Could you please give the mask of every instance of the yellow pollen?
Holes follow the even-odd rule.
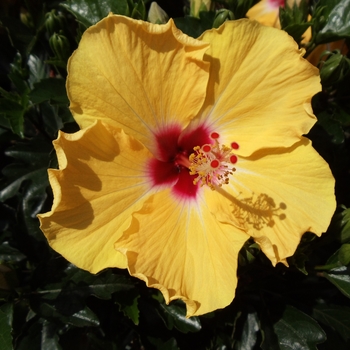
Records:
[[[212,134],[216,137],[212,137],[214,144],[206,144],[201,147],[199,146],[194,147],[194,152],[189,157],[190,164],[189,169],[191,175],[197,175],[193,182],[196,186],[198,183],[201,187],[205,185],[209,186],[213,191],[216,186],[222,187],[221,186],[229,183],[229,178],[236,170],[232,165],[237,162],[237,156],[233,154],[233,149],[238,149],[238,144],[234,142],[232,148],[222,145],[218,141],[219,136],[216,132]]]

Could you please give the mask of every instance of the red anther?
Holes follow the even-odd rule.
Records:
[[[203,145],[202,148],[202,150],[207,153],[211,151],[211,146],[206,144],[207,145]]]
[[[231,148],[236,150],[239,149],[239,144],[235,142],[232,142],[231,144]]]
[[[220,164],[220,163],[217,159],[213,159],[215,160],[212,160],[210,164],[212,168],[218,168]]]
[[[210,137],[213,139],[218,139],[220,135],[216,132],[212,132],[214,133],[211,133]]]
[[[230,157],[230,161],[233,165],[234,164],[236,163],[238,159],[236,155],[231,155]]]

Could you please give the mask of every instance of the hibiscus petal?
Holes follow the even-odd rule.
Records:
[[[320,90],[318,70],[305,60],[293,39],[284,32],[276,29],[263,26],[255,22],[247,20],[227,22],[217,30],[206,31],[200,39],[211,44],[204,59],[210,62],[210,79],[208,84],[207,97],[202,110],[199,124],[203,122],[222,136],[221,143],[236,141],[241,146],[236,154],[247,156],[262,148],[277,147],[288,147],[299,141],[301,135],[307,133],[316,121],[311,108],[311,97]]]
[[[204,102],[208,77],[208,64],[201,59],[209,45],[187,36],[177,29],[171,19],[166,25],[157,25],[120,16],[110,15],[85,32],[77,49],[69,61],[68,68],[69,74],[67,84],[68,95],[71,102],[70,108],[80,127],[84,128],[98,119],[113,126],[123,128],[126,133],[135,137],[152,150],[152,133],[162,130],[165,125],[168,127],[175,122],[185,126],[198,112]]]
[[[133,220],[129,228],[121,239],[117,241],[115,247],[126,255],[130,274],[145,281],[149,287],[157,288],[162,292],[167,303],[172,300],[180,298],[187,304],[187,316],[200,315],[226,306],[233,300],[237,281],[236,271],[238,254],[245,241],[249,238],[243,231],[233,226],[219,223],[210,212],[205,201],[181,201],[173,197],[169,189],[157,193],[146,201],[144,207],[133,215]]]
[[[264,252],[274,265],[279,262],[285,262],[286,258],[293,255],[303,234],[308,231],[320,236],[328,227],[336,205],[334,193],[334,180],[328,165],[313,148],[309,140],[305,138],[288,150],[282,149],[269,150],[269,154],[263,150],[245,159],[240,158],[236,166],[237,170],[232,177],[229,185],[225,186],[218,190],[228,201],[217,202],[211,209],[220,221],[234,224],[243,229],[257,241]],[[209,203],[214,204],[211,193],[207,191],[207,199]]]
[[[270,4],[270,0],[261,0],[248,11],[246,15],[250,20],[255,20],[264,25],[277,28],[280,28],[279,11],[279,3],[277,2]],[[284,6],[284,1],[282,1],[282,2]]]
[[[149,179],[144,171],[146,162],[149,158],[150,154],[141,144],[121,131],[98,122],[90,127],[74,134],[68,134],[60,133],[58,139],[54,142],[58,158],[60,170],[49,169],[49,177],[54,195],[54,202],[51,212],[39,215],[41,227],[52,248],[58,252],[71,262],[79,267],[95,273],[107,267],[126,267],[126,258],[114,250],[114,243],[130,224],[132,212],[141,208],[148,195],[150,187]]]

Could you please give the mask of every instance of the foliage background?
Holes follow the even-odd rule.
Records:
[[[348,50],[350,35],[350,0],[323,0],[304,2],[300,6],[280,11],[282,27],[299,42],[306,28],[312,26],[312,39],[306,46],[306,55],[318,62],[323,51],[328,50],[319,63],[323,90],[313,98],[313,108],[319,120],[308,136],[320,154],[328,161],[335,177],[338,207],[329,230],[320,238],[306,232],[295,255],[289,259],[289,269],[280,264],[274,269],[254,243],[249,241],[240,253],[239,281],[236,299],[226,308],[203,316],[186,319],[184,305],[178,301],[166,306],[159,291],[144,287],[144,283],[129,276],[124,270],[109,269],[95,276],[78,269],[49,248],[38,226],[37,214],[51,209],[52,194],[48,185],[47,167],[58,167],[52,143],[60,129],[70,133],[79,130],[69,111],[65,89],[66,63],[86,28],[112,12],[146,20],[150,3],[134,0],[1,0],[0,5],[0,144],[1,149],[0,216],[0,349],[38,350],[81,349],[105,350],[130,349],[326,349],[350,349],[350,193],[350,62]],[[194,37],[229,18],[242,18],[256,0],[224,0],[213,2],[211,11],[202,11],[197,18],[189,16],[189,4],[178,0],[158,2],[182,31]],[[336,46],[343,51],[332,51]],[[312,19],[307,23],[308,13]]]

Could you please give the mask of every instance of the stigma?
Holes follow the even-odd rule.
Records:
[[[229,184],[229,177],[237,170],[233,165],[237,163],[238,157],[234,154],[234,150],[238,150],[239,146],[235,141],[231,143],[230,147],[220,144],[218,140],[220,136],[218,133],[214,132],[209,136],[213,140],[213,144],[206,144],[194,147],[194,152],[189,156],[190,166],[189,165],[190,175],[197,175],[192,184],[201,186],[208,185],[213,191],[216,186],[220,187],[225,184]]]

